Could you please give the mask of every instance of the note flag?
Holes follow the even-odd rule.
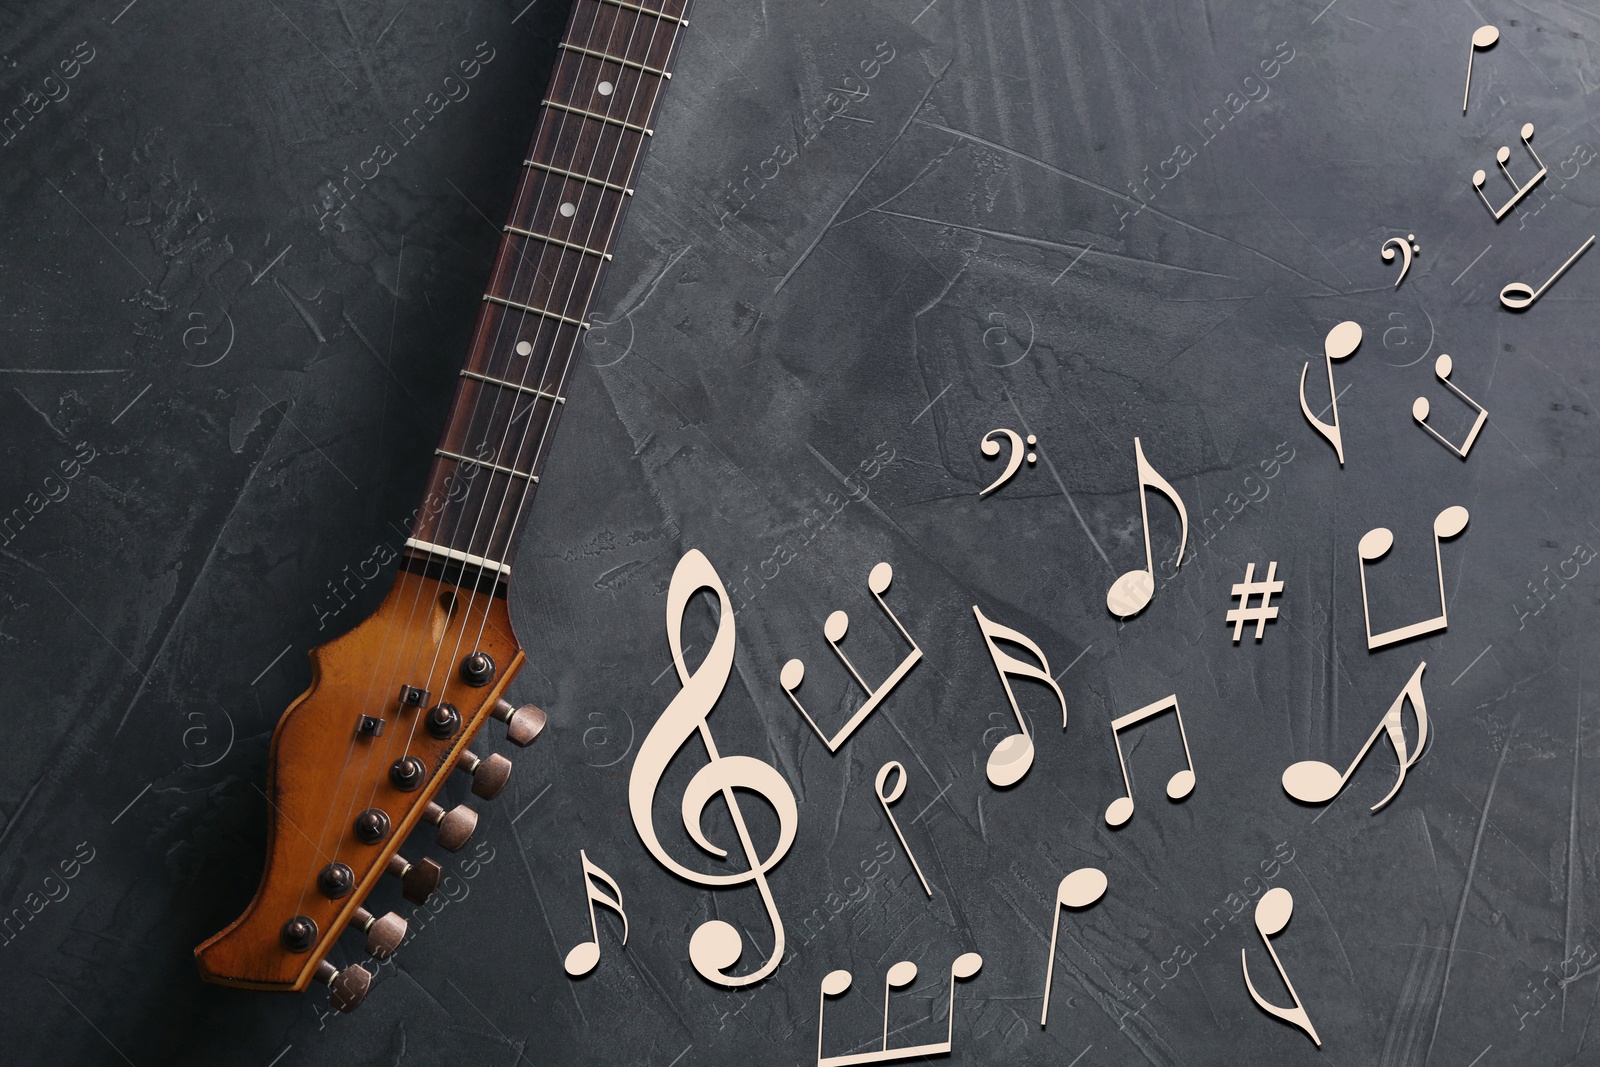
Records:
[[[892,966],[887,973],[885,983],[882,1048],[878,1051],[823,1057],[822,1052],[826,999],[831,996],[840,996],[849,989],[853,977],[849,971],[841,969],[829,972],[820,984],[817,1059],[817,1067],[842,1067],[916,1059],[922,1057],[949,1054],[953,1048],[953,1010],[956,981],[969,979],[978,973],[984,961],[977,952],[968,952],[956,957],[951,966],[951,974],[947,1034],[945,1041],[892,1049],[887,1046],[890,989],[903,987],[916,980],[917,968],[912,961],[902,961]]]
[[[1300,385],[1299,397],[1303,415],[1311,425],[1334,446],[1340,467],[1344,466],[1344,460],[1337,402],[1338,397],[1333,378],[1332,362],[1351,356],[1362,341],[1362,330],[1358,323],[1344,320],[1333,327],[1325,337],[1324,346],[1332,416],[1332,423],[1324,422],[1312,413],[1305,396],[1305,384],[1310,364],[1304,364]]]
[[[1111,725],[1126,791],[1124,796],[1118,798],[1109,805],[1104,816],[1107,824],[1114,827],[1123,825],[1130,819],[1135,810],[1130,779],[1125,756],[1121,748],[1121,731],[1169,710],[1174,711],[1188,766],[1172,775],[1167,786],[1167,795],[1174,801],[1182,800],[1192,792],[1196,781],[1193,762],[1177,698],[1174,694],[1125,715],[1113,721]]]
[[[1146,560],[1146,569],[1126,572],[1114,582],[1107,594],[1107,609],[1120,618],[1128,618],[1140,613],[1149,603],[1155,591],[1154,566],[1149,527],[1146,491],[1153,488],[1166,496],[1177,509],[1181,522],[1181,537],[1175,566],[1181,566],[1187,540],[1188,518],[1185,506],[1174,488],[1146,460],[1140,440],[1137,436],[1134,440],[1139,494]]]
[[[1367,564],[1381,559],[1393,546],[1393,534],[1389,529],[1381,527],[1368,531],[1358,542],[1363,604],[1369,651],[1411,638],[1448,628],[1448,618],[1440,546],[1441,540],[1454,538],[1466,528],[1469,520],[1468,510],[1461,505],[1445,508],[1433,520],[1440,613],[1436,616],[1374,635],[1371,626],[1366,577]]]
[[[869,589],[881,608],[900,632],[911,650],[885,681],[875,688],[868,684],[839,645],[847,633],[850,617],[843,611],[834,611],[824,623],[824,635],[833,650],[868,696],[867,700],[831,738],[825,734],[796,697],[795,692],[804,679],[805,669],[803,662],[797,658],[790,659],[781,670],[780,682],[791,701],[831,751],[836,752],[861,724],[892,691],[921,658],[922,651],[882,598],[892,582],[893,570],[888,562],[880,562],[869,572],[868,583]]]
[[[1064,695],[1051,675],[1048,662],[1042,651],[1031,639],[1020,632],[989,620],[974,604],[973,611],[1019,726],[1019,732],[1003,739],[990,754],[987,765],[987,776],[992,785],[1003,788],[1013,785],[1026,775],[1034,759],[1034,744],[1018,705],[1010,680],[1011,676],[1033,679],[1047,685],[1053,692],[1061,706],[1065,730],[1067,714]],[[1035,666],[1000,649],[995,639],[1004,640],[1026,649],[1038,659],[1040,666]]]
[[[637,834],[657,861],[678,877],[706,886],[731,886],[755,882],[775,934],[772,955],[752,972],[737,977],[724,973],[738,962],[744,948],[739,930],[724,920],[714,919],[701,924],[690,938],[689,957],[696,970],[705,980],[727,987],[744,987],[770,976],[783,958],[785,943],[783,924],[766,875],[787,855],[796,835],[799,814],[794,796],[786,780],[770,765],[747,755],[720,756],[707,719],[732,673],[735,645],[735,613],[725,588],[708,558],[695,548],[679,559],[667,594],[667,635],[681,687],[640,744],[629,778],[629,808]],[[655,796],[669,764],[694,735],[702,741],[709,761],[690,778],[679,806],[684,827],[697,846],[721,860],[729,853],[706,838],[702,819],[713,796],[721,793],[749,869],[725,874],[704,874],[675,861],[659,840],[654,823]],[[717,598],[716,630],[710,649],[697,669],[691,671],[684,660],[682,624],[690,599],[704,588]],[[778,841],[764,857],[755,845],[739,802],[740,793],[760,796],[776,815]]]
[[[1283,1008],[1269,1002],[1256,990],[1250,977],[1246,950],[1241,948],[1241,962],[1245,981],[1251,997],[1262,1010],[1302,1030],[1320,1047],[1320,1040],[1270,940],[1285,928],[1292,916],[1294,903],[1291,893],[1285,888],[1275,887],[1264,894],[1257,903],[1254,913],[1254,922],[1281,978],[1294,1000],[1293,1008]]]
[[[1108,884],[1105,874],[1097,868],[1086,867],[1077,869],[1066,876],[1060,882],[1053,911],[1054,917],[1050,942],[1050,957],[1046,975],[1040,1024],[1043,1029],[1047,1022],[1061,911],[1064,907],[1079,909],[1087,908],[1098,901],[1104,894]]]
[[[906,783],[906,774],[904,766],[898,761],[889,761],[881,767],[876,777],[875,787],[881,805],[928,897],[931,898],[931,889],[920,867],[910,849],[905,837],[889,807],[903,795]],[[891,772],[899,774],[893,789],[886,792],[886,783]]]
[[[564,966],[568,975],[575,978],[584,976],[594,969],[601,957],[595,912],[595,903],[612,908],[623,920],[622,944],[626,944],[628,932],[628,918],[623,908],[621,891],[615,880],[603,870],[588,860],[585,851],[580,851],[591,928],[592,940],[577,945],[566,956]],[[597,880],[604,883],[614,895],[608,895],[593,884]]]
[[[1371,808],[1372,813],[1380,810],[1399,792],[1409,769],[1421,756],[1428,738],[1429,722],[1422,685],[1422,674],[1427,664],[1422,661],[1346,771],[1341,775],[1332,765],[1319,761],[1301,761],[1290,766],[1282,775],[1283,789],[1298,801],[1309,804],[1322,804],[1331,801],[1342,790],[1381,734],[1386,734],[1394,749],[1399,763],[1398,777],[1390,791]],[[1417,724],[1417,742],[1414,750],[1409,749],[1404,733],[1402,715],[1404,704],[1409,698]]]

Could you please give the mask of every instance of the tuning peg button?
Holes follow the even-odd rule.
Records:
[[[437,843],[444,849],[454,852],[463,847],[471,837],[477,825],[478,817],[476,812],[464,805],[459,805],[447,811],[436,803],[430,802],[424,811],[423,820],[438,827]]]
[[[316,978],[330,986],[330,1004],[341,1012],[349,1013],[361,1004],[370,988],[371,974],[358,964],[339,970],[326,960],[319,962]]]
[[[547,724],[547,715],[543,710],[531,703],[517,708],[502,698],[497,700],[495,707],[491,714],[496,719],[506,724],[508,740],[520,747],[528,747]]]
[[[408,928],[407,921],[391,911],[379,918],[359,906],[354,912],[353,923],[358,929],[367,934],[365,946],[368,953],[381,960],[393,955],[405,938]]]
[[[473,783],[471,788],[473,793],[486,799],[492,799],[500,793],[508,782],[512,768],[511,762],[503,756],[492,754],[482,759],[466,749],[457,765],[459,769],[472,775]]]
[[[385,871],[402,881],[402,895],[408,900],[417,904],[425,904],[439,884],[442,874],[442,868],[434,860],[426,858],[415,864],[411,863],[398,853],[391,857]]]

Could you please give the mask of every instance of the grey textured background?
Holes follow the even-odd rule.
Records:
[[[699,0],[520,557],[511,603],[530,662],[514,690],[554,713],[467,851],[447,861],[448,887],[357,1015],[332,1017],[320,995],[271,996],[202,985],[190,950],[241,910],[259,876],[269,731],[309,676],[304,654],[371,608],[383,578],[347,606],[329,588],[402,538],[463,352],[565,5],[274,0],[261,4],[7,3],[0,19],[5,109],[64,87],[0,150],[1,512],[57,495],[0,547],[0,657],[8,757],[0,777],[0,909],[62,893],[0,947],[0,1060],[34,1064],[801,1064],[813,1062],[819,978],[847,966],[858,985],[829,1011],[825,1051],[870,1048],[881,1023],[874,990],[892,961],[914,959],[923,975],[891,1008],[899,1044],[942,1034],[945,969],[969,948],[988,962],[957,994],[954,1063],[1519,1065],[1596,1062],[1597,821],[1596,611],[1593,314],[1600,261],[1591,253],[1523,316],[1497,305],[1506,281],[1540,281],[1595,228],[1599,16],[1580,3],[1191,2],[1149,6],[1082,0]],[[694,546],[743,589],[735,673],[710,722],[723,750],[769,759],[800,798],[801,835],[772,880],[794,952],[772,980],[742,994],[709,987],[686,964],[688,933],[713,912],[743,925],[763,952],[771,935],[751,889],[712,891],[674,880],[644,852],[626,817],[630,756],[676,689],[664,634],[665,590],[677,557]],[[852,612],[851,652],[873,678],[902,651],[863,586],[877,560],[897,569],[889,600],[927,658],[835,757],[802,724],[775,682],[786,658],[808,661],[807,706],[836,724],[859,700],[820,638],[829,611]],[[1436,738],[1391,806],[1371,816],[1395,765],[1381,747],[1326,813],[1290,802],[1278,777],[1293,760],[1349,760],[1420,659]],[[1041,643],[1069,701],[1065,734],[1043,689],[1020,685],[1040,753],[1028,779],[1002,794],[982,774],[1010,713],[969,611],[973,604]],[[1188,502],[1192,556],[1141,617],[1120,628],[1103,607],[1108,583],[1140,560],[1134,436]],[[1429,521],[1459,502],[1472,523],[1444,552],[1449,631],[1369,655],[1364,645],[1355,543],[1369,527],[1392,527],[1397,548],[1370,576],[1379,626],[1417,618],[1434,590]],[[1108,720],[1174,691],[1184,710],[1200,784],[1182,805],[1160,796],[1178,747],[1167,724],[1128,735],[1139,811],[1115,833],[1099,817],[1120,786]],[[1249,919],[1265,873],[1297,900],[1278,949],[1325,1042],[1321,1051],[1248,1001],[1236,954],[1281,998]],[[482,41],[494,54],[477,79],[344,210],[326,218],[319,188],[365,158]],[[1336,367],[1348,461],[1343,471],[1297,410],[1296,377],[1335,321],[1364,326],[1361,350]],[[1497,226],[1467,182],[1493,155],[1528,120],[1552,176]],[[633,932],[602,912],[600,968],[572,983],[560,961],[587,933],[578,849],[621,881]],[[1036,1027],[1055,881],[1086,863],[1104,868],[1112,888],[1095,909],[1064,916],[1050,1029]],[[1289,585],[1264,642],[1233,645],[1223,618],[1246,563],[1271,560]],[[1430,374],[1440,351],[1492,419],[1464,464],[1411,424],[1414,396],[1458,439],[1467,415]],[[1042,459],[990,499],[978,439],[997,425],[1039,435]],[[926,901],[872,795],[873,774],[889,758],[910,769],[899,820],[936,891]],[[1470,114],[1458,111],[1469,34],[1487,20],[1504,36],[1477,60]],[[1398,292],[1379,245],[1410,232],[1422,251]],[[1151,498],[1157,554],[1176,545],[1172,509]],[[94,55],[68,83],[43,83],[82,41]],[[686,627],[698,660],[712,624],[698,607]]]

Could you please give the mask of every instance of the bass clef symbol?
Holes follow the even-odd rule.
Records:
[[[723,920],[709,920],[697,928],[690,939],[689,956],[697,972],[709,982],[728,987],[748,986],[769,976],[782,960],[785,944],[783,925],[766,876],[786,854],[794,841],[799,817],[795,798],[785,779],[770,765],[747,755],[720,756],[707,720],[731,673],[735,646],[734,611],[725,589],[709,559],[697,549],[687,552],[676,566],[668,591],[667,636],[682,688],[659,717],[640,746],[629,777],[629,804],[636,831],[655,859],[675,875],[705,886],[729,886],[755,882],[775,932],[772,955],[753,972],[737,976],[724,973],[738,962],[744,948],[738,930]],[[658,838],[653,819],[654,798],[670,761],[697,731],[710,761],[691,778],[680,804],[685,829],[698,846],[719,859],[729,854],[706,837],[701,823],[707,805],[716,794],[722,794],[746,857],[748,870],[719,876],[693,870],[672,859]],[[690,671],[683,656],[682,620],[689,601],[701,588],[715,592],[720,613],[713,645],[697,669]],[[773,808],[779,823],[778,842],[764,858],[753,842],[734,790],[755,792]]]

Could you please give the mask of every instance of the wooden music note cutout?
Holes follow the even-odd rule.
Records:
[[[1241,963],[1247,988],[1253,1000],[1264,1011],[1302,1030],[1320,1047],[1320,1040],[1271,942],[1270,938],[1282,931],[1291,919],[1293,911],[1293,897],[1286,888],[1275,887],[1264,894],[1257,903],[1254,913],[1254,922],[1281,978],[1294,1000],[1293,1008],[1283,1008],[1269,1002],[1256,990],[1250,977],[1246,950],[1241,948]]]
[[[588,860],[584,851],[580,851],[591,928],[592,940],[577,945],[565,956],[564,967],[569,976],[576,978],[584,976],[594,969],[601,957],[595,912],[596,902],[614,910],[622,919],[624,925],[622,943],[626,944],[628,933],[628,917],[623,908],[621,891],[615,880],[603,870]],[[607,885],[614,896],[610,896],[595,887],[593,881],[597,879]]]
[[[1108,825],[1115,827],[1125,824],[1131,817],[1135,809],[1130,778],[1125,757],[1121,748],[1120,737],[1122,730],[1156,716],[1170,709],[1175,713],[1188,767],[1175,773],[1169,780],[1166,791],[1171,800],[1178,801],[1187,797],[1195,787],[1196,777],[1185,728],[1176,696],[1174,694],[1115,719],[1111,725],[1125,787],[1125,795],[1114,800],[1108,807],[1104,816]]]
[[[1137,436],[1134,440],[1140,506],[1147,568],[1128,572],[1119,577],[1108,590],[1107,605],[1111,613],[1121,618],[1129,618],[1143,610],[1153,597],[1155,586],[1153,557],[1148,520],[1146,490],[1154,489],[1165,495],[1177,510],[1181,521],[1181,537],[1175,567],[1181,567],[1187,540],[1188,520],[1186,508],[1175,489],[1146,460],[1140,440]]]
[[[726,591],[709,559],[696,548],[683,555],[673,573],[667,597],[667,634],[681,688],[641,742],[629,777],[629,806],[636,832],[658,863],[685,880],[712,887],[755,882],[774,931],[773,953],[755,970],[739,977],[724,973],[738,962],[743,948],[740,932],[726,920],[714,919],[701,924],[690,938],[689,957],[697,972],[708,981],[727,987],[740,987],[760,981],[775,971],[784,956],[785,938],[783,924],[766,875],[785,857],[795,838],[798,822],[797,804],[787,781],[770,765],[747,755],[720,756],[707,720],[732,670],[735,647],[735,613]],[[673,859],[659,840],[653,821],[655,796],[668,765],[683,746],[696,734],[702,742],[709,761],[690,778],[679,806],[684,827],[697,846],[721,860],[729,853],[706,838],[702,822],[711,797],[721,794],[747,860],[748,870],[714,875],[692,870]],[[718,603],[717,627],[711,647],[697,669],[690,671],[683,657],[682,622],[690,599],[703,588],[715,593]],[[741,792],[757,794],[773,809],[778,824],[778,841],[764,858],[752,839],[738,799]]]
[[[1395,257],[1396,249],[1389,246],[1396,245],[1402,256],[1402,269],[1394,284],[1397,289],[1409,270],[1414,252],[1420,252],[1420,246],[1415,244],[1415,234],[1408,234],[1405,239],[1397,238],[1391,238],[1385,241],[1381,248],[1381,256],[1387,262],[1392,262]]]
[[[1042,682],[1052,690],[1061,705],[1064,731],[1066,727],[1067,712],[1063,693],[1051,675],[1048,662],[1042,650],[1030,639],[1020,632],[989,620],[974,604],[973,611],[1019,726],[1019,732],[1003,739],[990,754],[987,764],[987,775],[990,783],[1001,789],[1013,785],[1026,775],[1034,759],[1034,744],[1020,711],[1010,680],[1013,675]],[[1020,646],[1037,657],[1040,667],[1035,666],[1000,649],[996,643],[997,638]]]
[[[1047,1022],[1061,911],[1064,907],[1079,909],[1087,908],[1098,901],[1104,894],[1108,884],[1105,874],[1097,868],[1086,867],[1077,869],[1066,876],[1060,882],[1053,911],[1054,915],[1050,945],[1050,955],[1046,975],[1040,1024],[1043,1029]]]
[[[858,1065],[890,1062],[951,1053],[953,1046],[953,1007],[956,981],[969,979],[978,973],[984,961],[977,952],[968,952],[956,957],[951,966],[951,975],[947,1035],[943,1042],[892,1049],[887,1046],[888,1034],[889,996],[891,989],[904,987],[916,979],[917,967],[912,961],[901,961],[890,968],[886,975],[884,1000],[882,1049],[871,1052],[824,1057],[822,1053],[824,1015],[827,997],[840,995],[848,990],[853,978],[849,971],[841,969],[830,972],[823,978],[820,986],[817,1061],[818,1067],[854,1067]]]
[[[778,677],[784,691],[831,752],[836,752],[895,688],[922,656],[922,651],[882,598],[894,577],[894,568],[885,563],[879,563],[867,577],[867,585],[878,605],[911,647],[911,651],[889,677],[874,690],[838,644],[850,628],[850,617],[841,611],[834,612],[822,626],[822,635],[856,681],[867,694],[867,700],[831,738],[825,733],[793,693],[806,678],[806,665],[795,658],[783,665],[783,671]]]
[[[1461,505],[1447,507],[1437,515],[1433,522],[1440,609],[1437,616],[1377,634],[1372,633],[1366,579],[1366,565],[1382,558],[1393,546],[1393,533],[1387,528],[1376,528],[1363,535],[1358,544],[1364,613],[1369,651],[1411,638],[1448,628],[1448,617],[1439,541],[1454,538],[1465,529],[1469,520],[1468,510]]]
[[[1329,331],[1325,338],[1324,346],[1333,420],[1331,424],[1324,422],[1312,414],[1305,396],[1305,383],[1310,364],[1306,363],[1303,368],[1300,384],[1299,399],[1303,414],[1309,423],[1334,446],[1340,467],[1344,465],[1337,399],[1332,372],[1332,362],[1346,358],[1355,352],[1362,339],[1362,328],[1352,320],[1339,323]]]
[[[1399,764],[1398,777],[1389,792],[1369,809],[1375,813],[1386,805],[1400,790],[1408,770],[1421,756],[1427,741],[1429,724],[1421,680],[1426,664],[1422,661],[1348,768],[1342,775],[1332,765],[1319,761],[1302,761],[1289,766],[1282,775],[1283,788],[1295,799],[1306,804],[1325,804],[1339,794],[1381,734],[1386,734],[1394,748]],[[1404,734],[1402,714],[1404,705],[1409,698],[1417,724],[1417,744],[1410,752]]]
[[[931,889],[907,843],[906,839],[891,811],[889,805],[901,797],[905,788],[907,775],[904,766],[898,761],[889,761],[881,767],[876,777],[875,788],[882,807],[927,895],[931,899]],[[898,772],[898,777],[892,791],[885,793],[885,785],[890,772]]]
[[[1015,475],[1023,461],[1025,450],[1027,461],[1031,466],[1037,461],[1037,453],[1024,449],[1024,441],[1016,432],[1009,429],[1002,428],[989,431],[982,439],[980,447],[983,454],[991,459],[999,455],[1000,442],[994,439],[996,435],[1003,435],[1008,441],[1010,450],[1006,466],[998,478],[980,493],[981,498],[1001,487]],[[1029,449],[1037,445],[1037,436],[1029,434],[1025,441]]]
[[[1483,25],[1473,32],[1469,48],[1469,61],[1463,98],[1463,116],[1467,112],[1468,98],[1473,67],[1473,61],[1476,50],[1489,48],[1499,40],[1500,34],[1498,28],[1492,25]]]
[[[1542,295],[1557,278],[1596,241],[1596,235],[1591,235],[1555,272],[1537,291],[1522,282],[1512,282],[1503,287],[1499,298],[1503,305],[1510,310],[1519,311],[1528,307]]]
[[[1411,406],[1414,420],[1437,440],[1464,461],[1487,420],[1487,411],[1448,379],[1454,367],[1450,355],[1442,354],[1436,359],[1435,370],[1437,379],[1466,403],[1477,410],[1478,414],[1463,444],[1458,448],[1427,422],[1430,412],[1430,404],[1426,397],[1418,397]]]
[[[1514,195],[1498,209],[1491,204],[1483,190],[1487,173],[1481,169],[1472,174],[1472,183],[1497,222],[1546,176],[1548,170],[1531,147],[1531,140],[1535,130],[1534,123],[1524,123],[1519,135],[1528,152],[1539,165],[1539,169],[1527,183],[1519,185],[1511,175],[1507,166],[1510,156],[1510,148],[1502,145],[1496,152],[1497,164],[1515,190]]]

